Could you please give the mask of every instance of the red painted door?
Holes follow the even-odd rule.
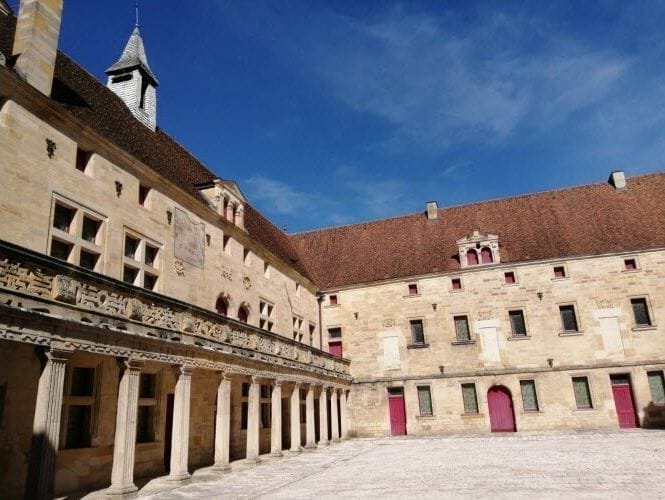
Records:
[[[402,389],[389,389],[388,399],[389,401],[389,409],[391,429],[391,435],[395,436],[402,435],[406,435],[406,418],[404,398]]]
[[[341,340],[336,342],[329,342],[329,353],[334,356],[342,358],[342,344]]]
[[[627,375],[611,376],[613,395],[620,428],[633,428],[638,427],[638,425],[630,382],[630,379]]]
[[[507,388],[500,386],[496,386],[489,389],[487,394],[491,428],[491,432],[516,432],[515,424],[512,397],[510,392]]]

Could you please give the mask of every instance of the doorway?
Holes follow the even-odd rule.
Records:
[[[632,391],[631,383],[629,374],[610,375],[614,401],[620,428],[635,428],[639,426]]]
[[[487,396],[491,428],[491,432],[515,432],[516,430],[512,397],[511,393],[505,386],[493,386],[488,391]]]
[[[403,388],[388,388],[388,398],[391,433],[392,436],[406,435],[406,418]]]

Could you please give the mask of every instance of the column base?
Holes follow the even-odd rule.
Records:
[[[332,441],[334,443],[339,443],[340,441],[340,439],[338,438],[333,438]]]
[[[249,458],[245,458],[245,462],[248,463],[253,464],[257,464],[262,461],[261,460],[260,457],[253,457]]]
[[[296,448],[292,448],[288,451],[291,453],[296,454],[301,452],[302,451],[302,447],[298,447]]]
[[[331,443],[327,440],[323,441],[324,440],[320,440],[318,443],[318,446],[327,446]]]
[[[174,483],[180,483],[184,484],[188,483],[191,479],[191,475],[187,471],[186,473],[182,473],[174,475],[170,475],[166,477],[166,481]]]
[[[137,496],[138,488],[136,485],[132,484],[122,487],[110,487],[103,492],[107,496],[115,498],[132,498]]]
[[[304,450],[315,450],[317,447],[318,446],[314,443],[307,443],[304,448],[306,449]]]
[[[270,455],[274,457],[282,457],[284,455],[282,451],[280,450],[278,451],[272,451]]]
[[[216,464],[211,467],[211,471],[218,472],[223,472],[231,470],[231,468],[230,464],[224,464],[216,465]]]

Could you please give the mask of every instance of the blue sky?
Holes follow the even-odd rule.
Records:
[[[623,169],[630,175],[663,170],[665,159],[665,2],[539,2],[533,1],[471,2],[465,1],[351,2],[205,0],[189,2],[141,0],[141,27],[150,63],[161,84],[158,90],[158,124],[222,177],[236,180],[251,202],[277,225],[296,231],[421,211],[429,199],[444,206],[605,180],[612,169]],[[104,82],[104,69],[117,59],[133,27],[133,1],[65,0],[61,48]]]

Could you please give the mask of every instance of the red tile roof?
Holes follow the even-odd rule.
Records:
[[[52,99],[62,105],[67,111],[96,132],[141,161],[173,184],[194,195],[205,204],[194,185],[210,182],[219,177],[208,169],[189,152],[167,134],[159,128],[153,132],[134,117],[121,99],[62,52],[58,52],[55,70]],[[303,275],[308,276],[301,264],[288,236],[246,203],[245,208],[245,227],[252,237],[271,252]],[[0,14],[0,51],[7,56],[11,55],[16,22],[15,17]]]
[[[597,184],[440,209],[437,220],[428,220],[425,213],[296,234],[292,236],[303,262],[318,285],[325,289],[386,279],[456,270],[460,269],[456,240],[479,228],[481,232],[499,234],[501,262],[516,262],[552,258],[592,255],[621,251],[634,251],[665,246],[665,173],[658,173],[628,179],[628,191],[620,192],[608,183]]]

